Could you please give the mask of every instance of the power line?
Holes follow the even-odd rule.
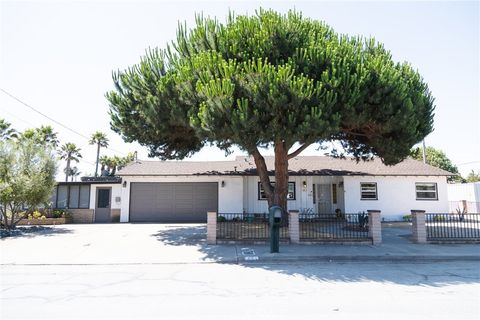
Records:
[[[43,113],[27,103],[23,101],[7,91],[2,88],[0,88],[0,90],[11,98],[15,100],[25,106],[44,117],[75,134],[87,140],[88,141],[90,141],[90,138],[75,130],[65,125],[58,121]],[[125,156],[127,155],[126,153],[116,150],[110,147],[106,147],[106,149],[110,150],[117,153],[121,154]]]
[[[465,165],[477,163],[480,163],[480,161],[470,161],[472,162],[468,162],[457,164],[457,166]]]

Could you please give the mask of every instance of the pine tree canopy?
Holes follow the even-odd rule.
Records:
[[[233,145],[251,154],[259,147],[274,146],[281,141],[287,151],[297,142],[304,148],[313,143],[340,141],[344,152],[362,160],[377,154],[387,164],[395,164],[409,155],[410,148],[433,130],[434,99],[419,73],[407,63],[393,62],[391,53],[375,40],[338,34],[325,23],[305,18],[299,12],[291,11],[286,15],[260,9],[254,16],[235,16],[232,12],[224,24],[214,19],[197,16],[195,28],[188,31],[185,25],[179,25],[176,40],[164,49],[149,49],[139,64],[113,74],[115,90],[105,94],[110,104],[111,127],[127,141],[136,141],[149,147],[150,155],[165,159],[181,159],[199,151],[205,144],[213,144],[228,152]]]
[[[232,12],[224,24],[214,19],[197,16],[195,28],[188,30],[185,25],[179,25],[176,40],[164,49],[149,49],[138,64],[113,74],[115,89],[105,95],[110,103],[111,127],[128,142],[137,141],[150,149],[150,156],[165,159],[181,159],[190,156],[209,143],[229,152],[234,145],[253,156],[269,205],[279,205],[285,209],[288,184],[288,160],[299,154],[311,144],[338,141],[342,150],[332,150],[333,155],[352,155],[358,160],[379,156],[386,165],[395,164],[407,157],[412,146],[421,140],[433,130],[434,99],[419,73],[407,63],[393,62],[391,53],[373,39],[339,34],[322,22],[306,18],[294,11],[284,14],[260,9],[254,16],[235,16]],[[275,187],[271,184],[264,158],[258,150],[262,147],[273,147],[275,152]],[[297,143],[297,150],[289,150]]]

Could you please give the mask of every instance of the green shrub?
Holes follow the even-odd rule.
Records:
[[[405,214],[402,218],[403,220],[407,222],[411,222],[412,220],[412,215],[410,214],[406,215]]]
[[[433,217],[433,221],[439,222],[446,221],[446,219],[445,215],[434,215]]]
[[[366,228],[368,225],[368,214],[367,214],[364,212],[360,213],[358,213],[358,222],[360,227],[362,228]]]
[[[218,216],[217,218],[217,222],[225,222],[226,220],[227,219],[223,216]]]
[[[52,216],[54,218],[59,218],[63,217],[65,213],[64,211],[59,209],[55,209],[54,211],[53,209]]]
[[[32,214],[33,219],[38,219],[42,217],[42,214],[37,210],[35,210]]]

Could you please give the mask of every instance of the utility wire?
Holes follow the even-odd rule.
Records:
[[[1,91],[8,96],[13,99],[25,106],[44,117],[75,134],[87,140],[89,142],[90,138],[75,130],[65,125],[58,121],[43,113],[27,103],[23,101],[7,91],[2,88],[0,88],[0,92]],[[127,154],[123,152],[114,149],[110,147],[105,148],[115,152],[123,155],[126,156]]]

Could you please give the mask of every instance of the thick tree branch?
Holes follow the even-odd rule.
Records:
[[[288,160],[297,156],[298,155],[310,145],[309,143],[305,143],[296,150],[288,155],[287,158]]]
[[[273,189],[271,185],[267,167],[264,158],[259,151],[255,146],[255,149],[251,150],[250,153],[253,156],[254,160],[260,180],[264,189],[265,194],[269,200],[273,198]]]

